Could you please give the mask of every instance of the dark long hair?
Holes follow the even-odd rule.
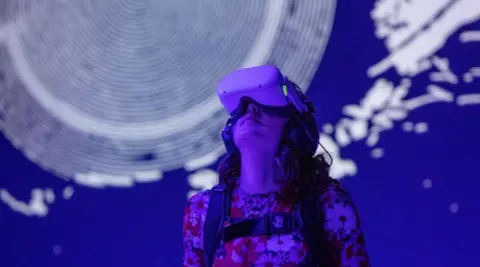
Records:
[[[279,181],[285,183],[285,187],[282,191],[282,196],[287,200],[295,202],[304,196],[306,196],[310,193],[320,194],[327,186],[330,180],[329,172],[331,163],[327,162],[325,155],[321,154],[314,157],[310,155],[303,155],[299,150],[296,144],[284,136],[279,145],[280,147],[277,157],[279,158],[281,166],[276,167],[280,167],[285,175],[285,181]],[[237,149],[235,152],[226,155],[220,164],[218,170],[220,183],[225,184],[230,187],[234,186],[241,174],[241,160],[240,153]]]

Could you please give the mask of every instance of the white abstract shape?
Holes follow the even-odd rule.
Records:
[[[406,115],[406,111],[399,108],[402,100],[408,92],[410,84],[410,80],[404,79],[398,87],[394,88],[393,83],[385,79],[378,79],[360,102],[360,105],[348,105],[344,107],[343,112],[344,114],[354,119],[342,119],[337,125],[335,134],[336,140],[340,146],[348,146],[352,140],[357,141],[366,138],[368,134],[367,142],[370,146],[374,146],[378,141],[380,130],[368,130],[368,121],[371,119],[376,128],[389,129],[393,127],[392,119],[403,119]],[[374,114],[378,111],[387,107],[395,107],[388,109],[385,112]]]
[[[427,178],[428,179],[424,179],[422,183],[422,186],[426,189],[430,189],[432,186],[432,180]]]
[[[194,194],[197,192],[209,189],[218,184],[219,180],[218,179],[218,173],[212,170],[208,169],[202,169],[192,174],[187,177],[187,180],[192,189],[187,195],[188,199],[189,198]]]
[[[370,130],[369,136],[367,137],[366,144],[370,147],[376,146],[378,142],[380,137],[380,133],[382,132],[382,129],[376,125],[374,126],[372,126],[372,128]]]
[[[372,17],[376,23],[377,31],[377,36],[381,38],[386,37],[387,48],[391,50],[390,54],[379,62],[368,69],[367,73],[369,77],[375,77],[392,67],[402,76],[413,76],[427,69],[428,65],[424,63],[425,59],[429,57],[443,47],[449,37],[461,27],[474,21],[480,18],[480,1],[476,0],[439,0],[407,1],[384,0],[378,2],[376,8],[372,13]]]
[[[332,124],[324,124],[322,127],[323,132],[327,134],[332,134],[334,132],[334,128],[333,128]]]
[[[379,113],[372,118],[372,122],[377,126],[384,129],[392,129],[393,127],[393,123],[390,119],[389,117],[382,113]]]
[[[185,163],[184,168],[187,171],[192,171],[209,166],[215,163],[225,152],[225,147],[222,145],[215,150],[203,156],[193,160],[191,160]]]
[[[57,256],[61,254],[62,252],[62,247],[58,245],[54,245],[52,249],[52,251],[53,255]]]
[[[268,0],[264,10],[265,12],[264,23],[261,28],[253,45],[242,65],[242,67],[251,67],[256,66],[263,63],[267,61],[273,49],[278,33],[282,26],[282,18],[287,11],[288,4],[286,0],[276,1],[278,0]]]
[[[408,115],[408,113],[406,110],[398,108],[387,108],[389,109],[384,109],[386,110],[382,112],[384,115],[390,119],[395,120],[401,120],[405,119]]]
[[[164,176],[162,172],[180,168],[186,164],[189,170],[197,169],[216,160],[224,149],[219,138],[213,137],[226,117],[211,86],[221,74],[235,68],[264,64],[268,62],[274,63],[306,90],[319,64],[329,37],[335,11],[335,0],[320,1],[308,0],[293,4],[286,0],[255,1],[244,5],[251,10],[241,8],[227,9],[222,1],[215,1],[209,9],[204,4],[185,10],[185,3],[176,1],[139,2],[133,6],[116,1],[88,1],[87,6],[78,1],[67,1],[68,5],[57,6],[62,0],[35,1],[28,5],[31,9],[25,19],[11,13],[12,19],[7,25],[0,25],[0,42],[5,49],[2,54],[8,64],[6,68],[10,85],[20,85],[4,91],[7,95],[1,97],[11,107],[8,122],[0,122],[0,128],[11,143],[44,170],[64,179],[73,179],[83,185],[101,188],[108,186],[131,187],[136,182],[146,183],[160,180]],[[152,16],[147,12],[130,17],[135,10],[152,8],[159,11],[158,6],[166,13],[170,7],[182,11],[174,17]],[[242,48],[234,53],[225,53],[232,27],[221,28],[233,24],[236,31],[245,30],[245,34],[237,34],[238,40],[230,42],[234,46]],[[219,51],[215,42],[222,42],[223,53],[233,55],[231,59],[211,56]],[[118,37],[109,45],[103,38],[111,33]],[[172,23],[175,29],[182,29],[176,34],[162,34],[161,30],[171,31]],[[194,50],[188,48],[203,47],[196,64]],[[200,158],[218,147],[220,152]],[[147,160],[141,159],[143,153],[155,156]],[[49,142],[48,153],[43,150],[45,142]],[[212,13],[219,5],[224,12]],[[92,18],[104,19],[103,23],[96,23]],[[209,72],[197,67],[207,65]],[[236,16],[229,16],[227,11],[234,12]],[[192,78],[192,83],[187,83],[187,76]],[[176,63],[172,69],[169,60]]]
[[[63,198],[67,200],[72,198],[72,197],[74,193],[74,191],[73,187],[69,186],[68,186],[64,188],[62,192]]]
[[[402,125],[402,129],[407,132],[412,132],[414,128],[414,124],[411,122],[404,122]]]
[[[55,195],[52,189],[49,188],[44,191],[45,195],[44,193],[45,201],[49,204],[50,204],[54,203],[55,199]]]
[[[204,169],[196,172],[188,176],[187,180],[192,187],[202,189],[200,190],[205,190],[210,188],[217,184],[218,184],[218,175],[215,171],[208,169]]]
[[[371,115],[372,111],[363,106],[352,105],[344,106],[344,114],[348,115],[354,118],[353,120],[347,119],[342,119],[337,127],[336,138],[340,145],[345,146],[350,143],[350,137],[354,140],[359,140],[365,138],[367,134],[368,128],[368,123],[367,121]],[[343,131],[339,134],[338,130]]]
[[[445,71],[449,71],[450,73],[449,62],[448,58],[441,58],[437,56],[433,56],[432,59],[433,66],[434,66],[440,71],[444,72]]]
[[[380,39],[386,38],[386,46],[391,51],[400,46],[410,37],[421,30],[425,25],[429,24],[430,20],[447,7],[452,1],[450,0],[430,0],[414,1],[392,0],[383,0],[375,2],[375,7],[370,14],[375,23],[376,29],[375,35]]]
[[[107,186],[126,187],[132,187],[134,184],[132,177],[127,175],[115,175],[105,174],[94,172],[88,173],[78,173],[74,176],[74,180],[78,183],[82,185],[89,186],[97,188],[103,188]]]
[[[368,91],[366,95],[361,101],[361,105],[366,108],[376,111],[382,109],[388,102],[393,93],[393,83],[387,80],[383,79],[378,79],[375,83],[373,87]]]
[[[422,122],[415,124],[414,130],[416,132],[414,133],[421,134],[428,132],[428,124],[424,122]]]
[[[464,73],[463,77],[463,81],[466,83],[469,83],[473,82],[474,79],[480,77],[480,67],[472,67],[468,72]]]
[[[404,108],[409,110],[413,110],[425,105],[440,102],[454,102],[454,95],[450,92],[436,85],[428,85],[427,88],[427,94],[415,97],[411,99],[406,100],[403,104]]]
[[[45,198],[45,191],[38,188],[36,188],[31,190],[31,197],[28,203],[22,201],[17,199],[12,195],[5,189],[0,189],[0,200],[2,201],[9,207],[14,211],[23,214],[27,216],[34,216],[43,217],[47,215],[49,210],[48,205]]]
[[[459,28],[480,18],[480,1],[474,0],[413,0],[409,1],[399,0],[378,0],[376,6],[371,15],[376,24],[376,33],[377,37],[386,39],[386,46],[391,53],[383,60],[368,69],[367,74],[371,77],[377,76],[391,67],[395,67],[399,75],[403,78],[398,86],[386,79],[378,78],[359,104],[347,104],[342,111],[346,117],[340,119],[335,128],[333,133],[329,132],[328,138],[334,135],[335,139],[330,138],[337,150],[343,149],[354,142],[366,138],[366,144],[370,147],[377,146],[382,132],[393,129],[396,122],[407,119],[410,111],[426,105],[436,103],[451,103],[455,100],[464,105],[468,103],[474,104],[480,102],[473,94],[465,95],[461,98],[457,97],[451,92],[435,84],[428,85],[426,89],[427,93],[406,99],[412,85],[411,77],[431,68],[436,68],[429,74],[432,81],[458,84],[458,76],[451,71],[449,59],[434,55]],[[428,124],[424,122],[414,124],[408,120],[402,124],[403,131],[421,134],[428,131]],[[370,155],[375,158],[382,157],[384,151],[379,148],[373,148]],[[471,71],[463,77],[471,81],[474,76]]]
[[[401,80],[400,84],[396,87],[395,88],[389,101],[389,107],[393,108],[397,108],[401,107],[403,102],[409,91],[412,84],[411,80],[405,78]]]
[[[366,142],[368,146],[373,147],[377,145],[382,131],[394,128],[394,121],[403,120],[408,116],[408,109],[404,107],[405,98],[411,86],[411,79],[402,79],[399,85],[395,87],[393,83],[385,79],[378,79],[366,94],[364,98],[360,101],[360,105],[348,105],[344,107],[343,112],[344,114],[354,119],[345,118],[341,119],[337,125],[335,134],[335,139],[340,146],[344,147],[348,145],[353,141],[357,141],[362,139],[367,138]],[[370,121],[372,125],[370,129],[368,129]]]
[[[163,177],[163,172],[160,170],[147,170],[149,171],[144,171],[140,172],[140,171],[134,173],[132,178],[136,181],[141,183],[158,181],[162,179]]]
[[[467,72],[468,73],[464,73],[463,77],[463,81],[466,83],[470,83],[473,82],[474,78],[473,80],[473,76],[472,74]]]
[[[450,212],[456,214],[454,213],[458,213],[459,209],[459,204],[454,202],[450,204],[449,208]]]
[[[8,46],[13,58],[14,65],[21,81],[29,91],[30,95],[34,97],[42,106],[57,118],[64,124],[84,133],[102,136],[114,139],[137,140],[164,137],[177,132],[185,131],[210,117],[212,112],[214,112],[221,107],[217,99],[211,99],[200,105],[192,108],[174,118],[167,118],[163,121],[121,124],[93,117],[89,114],[77,109],[70,104],[59,100],[48,90],[45,87],[36,76],[30,67],[27,60],[21,50],[21,42],[19,38],[12,38],[8,40]],[[183,123],[192,121],[192,124]]]
[[[461,33],[459,37],[461,42],[463,43],[472,42],[480,42],[480,31],[465,31]]]
[[[337,125],[335,129],[335,139],[340,146],[346,146],[350,144],[351,142],[351,140],[346,128],[348,124],[349,120],[345,119],[342,119]]]
[[[330,154],[332,156],[333,162],[330,171],[330,175],[335,179],[339,179],[343,178],[347,176],[354,176],[357,172],[357,167],[354,161],[347,159],[342,159],[340,153],[340,149],[337,143],[328,135],[324,133],[320,133],[320,142]],[[325,152],[319,145],[315,154],[318,155]]]
[[[349,132],[351,135],[352,139],[356,141],[359,140],[363,139],[367,136],[368,132],[368,122],[365,120],[355,120],[357,121],[352,121],[349,125]]]
[[[15,21],[12,21],[4,24],[0,24],[0,43],[5,42],[14,36],[17,36],[22,34],[27,29],[27,25],[24,24],[26,23],[22,23],[25,21],[24,17],[28,14],[23,14],[16,18]]]
[[[371,157],[377,159],[378,159],[384,156],[384,150],[380,148],[376,148],[371,151]]]
[[[432,59],[433,66],[435,66],[439,71],[430,73],[430,78],[432,81],[439,82],[447,82],[453,84],[458,84],[458,78],[450,69],[449,65],[449,61],[447,58],[443,58],[443,59],[436,56],[435,55]]]
[[[394,119],[402,118],[406,116],[406,111],[401,111],[401,104],[404,98],[408,93],[409,88],[412,82],[408,79],[403,79],[398,87],[394,87],[393,83],[385,79],[378,79],[368,91],[365,97],[360,102],[360,106],[354,105],[347,105],[343,110],[344,114],[352,117],[358,119],[368,120],[372,118],[375,112],[380,111],[386,111],[385,115]],[[386,110],[385,108],[390,108]]]
[[[470,69],[470,73],[476,77],[480,77],[480,67],[473,67]]]
[[[436,85],[428,85],[427,87],[427,91],[433,96],[437,98],[439,100],[446,102],[452,102],[454,99],[454,95],[449,91]]]
[[[4,42],[4,41],[9,39],[11,34],[12,35],[15,31],[15,27],[14,27],[10,24],[5,24],[1,25],[0,23],[0,42]]]
[[[22,51],[21,37],[17,35],[10,35],[6,42],[12,57],[15,68],[19,78],[26,87],[32,97],[46,109],[64,124],[81,132],[117,139],[130,140],[138,140],[163,137],[190,129],[212,117],[217,111],[223,108],[215,94],[195,106],[190,106],[182,113],[157,121],[148,121],[140,123],[117,123],[92,116],[57,98],[49,91],[35,74]],[[267,61],[275,43],[278,32],[282,26],[282,18],[286,11],[286,0],[276,1],[269,0],[265,6],[264,24],[260,28],[253,45],[241,66],[246,67],[260,65]]]
[[[352,120],[348,119],[342,119],[337,125],[335,132],[335,138],[340,146],[345,146],[349,145],[352,140],[359,140],[364,138],[367,136],[368,122],[363,119],[356,119]],[[353,112],[353,109],[349,110]],[[353,108],[355,106],[350,106]]]
[[[480,104],[480,94],[476,93],[478,94],[471,93],[473,94],[465,94],[457,96],[456,100],[456,104],[459,106],[473,105],[477,105]]]
[[[357,119],[361,119],[365,120],[370,118],[372,113],[372,110],[367,109],[365,106],[349,105],[345,105],[343,109],[343,114],[351,117]]]

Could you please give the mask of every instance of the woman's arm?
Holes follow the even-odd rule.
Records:
[[[323,207],[325,214],[325,230],[328,236],[329,245],[332,250],[338,267],[369,267],[368,256],[366,252],[364,236],[360,228],[360,223],[356,209],[348,193],[339,183],[335,181],[322,196]]]
[[[184,248],[183,267],[200,267],[204,266],[204,254],[202,246],[202,234],[206,211],[206,193],[198,193],[190,198],[185,208],[183,220],[183,242]]]

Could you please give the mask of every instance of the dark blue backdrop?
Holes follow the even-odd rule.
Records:
[[[478,152],[480,148],[480,93],[479,89],[480,37],[480,6],[478,1],[408,1],[377,1],[386,12],[395,13],[398,20],[383,24],[372,20],[373,1],[341,1],[337,4],[332,32],[324,56],[306,94],[316,103],[318,124],[323,126],[323,139],[327,147],[334,152],[336,160],[335,176],[350,190],[357,204],[367,241],[372,266],[453,266],[476,266],[480,233],[477,220],[480,215]],[[209,175],[186,179],[193,171],[180,169],[167,172],[161,180],[128,187],[113,187],[97,188],[54,176],[26,158],[7,138],[0,137],[1,190],[0,217],[0,267],[53,266],[88,267],[103,266],[180,266],[182,254],[181,225],[184,205],[191,185],[203,184],[197,180]],[[394,96],[389,90],[388,81],[399,95],[399,85],[407,79],[411,85],[390,112],[375,117],[371,114],[360,120],[352,120],[344,106],[357,105],[357,114],[373,109],[374,104],[382,102],[382,94],[393,103]],[[404,39],[389,50],[385,41],[376,36],[375,31],[388,32],[388,23],[392,39]],[[32,194],[34,188],[42,189],[48,211],[44,213]],[[369,68],[384,59],[394,67],[367,73]],[[366,140],[377,131],[381,132],[377,142]],[[376,109],[377,114],[390,108],[387,102]],[[407,27],[422,25],[410,33]],[[377,92],[375,96],[362,101],[366,95]],[[402,27],[406,28],[406,38],[401,36]],[[206,168],[213,170],[217,167],[215,162]],[[443,75],[433,74],[443,68]]]

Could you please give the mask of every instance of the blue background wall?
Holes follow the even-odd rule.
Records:
[[[332,174],[348,188],[357,204],[365,233],[372,266],[473,266],[477,263],[480,212],[478,152],[480,148],[480,1],[459,0],[387,1],[326,1],[320,5],[309,0],[292,6],[288,1],[279,1],[263,8],[268,11],[283,3],[280,24],[284,26],[282,35],[297,40],[287,46],[279,39],[269,55],[258,62],[275,62],[303,86],[317,107],[317,121],[322,127],[322,142],[335,157]],[[42,160],[28,155],[40,149],[34,145],[47,148],[45,155],[61,146],[59,141],[45,142],[28,134],[35,128],[17,128],[28,115],[12,112],[18,104],[31,107],[29,116],[47,117],[28,95],[29,78],[18,74],[20,60],[13,48],[16,40],[23,40],[21,52],[29,57],[34,74],[44,77],[28,48],[38,46],[37,54],[55,57],[32,40],[36,34],[55,40],[50,31],[32,28],[35,21],[52,17],[71,24],[82,24],[73,16],[48,16],[69,10],[74,14],[98,16],[110,5],[132,18],[130,26],[153,18],[159,21],[174,20],[170,25],[181,25],[190,16],[233,20],[229,25],[211,23],[207,31],[195,30],[200,36],[211,34],[205,40],[216,40],[204,46],[188,43],[198,55],[211,53],[212,46],[221,51],[223,42],[240,38],[242,18],[259,19],[227,0],[191,11],[188,3],[167,1],[162,8],[140,2],[112,1],[99,2],[73,1],[61,4],[27,4],[15,6],[11,0],[0,5],[0,43],[1,47],[0,76],[0,128],[4,134],[0,136],[0,267],[53,266],[180,266],[182,254],[181,231],[183,210],[188,194],[212,185],[216,178],[214,170],[223,151],[217,135],[226,116],[218,115],[212,126],[207,127],[214,137],[206,146],[188,147],[184,155],[168,154],[178,163],[166,164],[164,158],[144,149],[129,162],[104,168],[104,172],[113,176],[90,175],[93,179],[85,179],[74,170],[70,174],[57,165],[78,163],[65,154],[65,160],[41,164]],[[195,99],[211,97],[215,91],[214,83],[218,76],[242,65],[236,57],[225,51],[227,62],[216,74],[206,62],[205,68],[183,69],[186,77],[192,72],[213,78],[198,81],[199,87],[206,88]],[[127,89],[134,98],[141,89],[173,93],[185,111],[192,103],[183,100],[190,94],[198,93],[197,87],[165,84],[156,88],[140,84]],[[119,182],[122,174],[129,175],[133,171],[122,165],[162,170],[162,174],[148,179],[135,178],[135,182]],[[288,18],[308,13],[313,18],[296,27],[307,36],[316,35],[309,49],[295,31],[288,31]],[[121,72],[124,65],[137,65],[117,59],[102,65]],[[159,67],[182,70],[184,57],[173,53],[169,56],[179,64]],[[289,51],[306,50],[305,63],[289,58]],[[66,92],[66,87],[55,87],[52,81],[39,79],[52,92]],[[137,100],[147,106],[152,98],[166,99],[169,95],[155,95]],[[83,101],[99,97],[95,91],[82,93]],[[26,134],[33,142],[14,141],[17,134]],[[231,18],[220,13],[237,9],[239,16]],[[176,33],[181,37],[187,33],[172,26],[170,34]],[[169,36],[167,32],[151,30],[147,34]],[[91,163],[90,172],[102,170],[102,166]],[[174,49],[158,42],[155,50]],[[146,111],[131,111],[150,120]],[[60,93],[58,98],[73,104],[76,98],[62,98]],[[136,151],[133,146],[123,146],[122,151]],[[114,108],[106,101],[104,114]],[[69,141],[73,151],[77,140],[72,137]],[[201,130],[187,129],[193,137]],[[384,25],[375,14],[384,14]],[[181,109],[168,116],[174,120]],[[148,78],[132,75],[134,81]],[[103,160],[101,152],[94,162]],[[54,130],[54,123],[45,125]],[[57,24],[61,35],[63,25]],[[118,76],[109,80],[122,81]],[[212,157],[210,151],[220,151]],[[184,89],[174,91],[175,85]],[[154,148],[159,143],[149,142]],[[66,50],[71,54],[82,52]],[[173,69],[168,75],[176,75]]]

